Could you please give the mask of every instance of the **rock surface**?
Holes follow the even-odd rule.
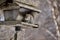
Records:
[[[56,33],[56,28],[53,18],[52,13],[52,9],[51,5],[46,1],[48,0],[40,0],[40,4],[39,4],[38,8],[42,11],[36,19],[38,19],[35,21],[39,24],[39,28],[37,29],[26,29],[25,32],[24,37],[21,39],[25,40],[57,40]],[[18,39],[19,39],[19,38],[18,37]],[[23,38],[24,38],[25,39],[23,39]]]
[[[39,3],[38,7],[43,12],[39,13],[38,17],[36,18],[37,20],[36,20],[36,23],[38,23],[39,24],[39,28],[36,29],[36,28],[28,28],[28,29],[23,29],[23,30],[21,30],[20,32],[18,32],[18,37],[17,40],[57,40],[57,36],[56,36],[56,27],[53,19],[53,16],[52,16],[52,8],[51,5],[48,2],[47,0],[39,0],[40,3]],[[1,40],[9,40],[11,38],[11,35],[15,34],[15,30],[14,30],[14,27],[11,28],[11,27],[10,28],[6,28],[5,26],[0,27],[0,32],[2,32],[0,33],[0,38]],[[2,39],[2,38],[4,38]],[[2,31],[3,30],[3,31]],[[4,39],[5,38],[5,39]]]

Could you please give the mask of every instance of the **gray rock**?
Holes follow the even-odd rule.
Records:
[[[14,27],[9,26],[11,27],[7,26],[0,26],[0,40],[10,40],[10,38],[14,37],[15,31]]]

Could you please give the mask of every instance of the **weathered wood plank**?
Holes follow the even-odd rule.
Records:
[[[34,7],[23,4],[22,3],[16,2],[16,4],[20,6],[21,7],[22,7],[35,11],[41,13],[39,12],[43,12],[42,11]]]
[[[38,7],[40,3],[39,0],[14,0],[25,4],[26,4],[37,7],[37,5]]]
[[[40,26],[33,24],[22,22],[18,23],[18,21],[15,25],[15,21],[12,21],[11,23],[11,20],[9,25],[9,22],[3,24],[3,22],[0,26],[9,26],[7,25],[11,26],[16,27],[14,26],[19,26],[23,28],[30,28],[28,27],[38,28]],[[12,25],[12,23],[13,23],[13,24]]]

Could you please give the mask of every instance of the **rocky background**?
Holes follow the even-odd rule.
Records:
[[[39,28],[37,29],[26,29],[25,34],[24,38],[25,36],[25,40],[57,40],[56,32],[56,28],[53,17],[52,12],[52,7],[49,3],[49,0],[38,0],[40,1],[40,5],[37,7],[43,12],[40,13],[37,19],[39,19],[37,21],[39,25]]]
[[[18,34],[21,35],[22,35],[22,37],[18,37],[18,40],[20,39],[21,40],[57,40],[56,30],[56,26],[54,21],[52,13],[53,13],[52,10],[53,6],[49,3],[52,3],[54,1],[46,0],[39,0],[40,4],[39,3],[38,8],[42,11],[37,18],[36,23],[40,24],[39,25],[39,28],[37,29],[32,29],[28,28],[30,29],[26,29],[20,33],[22,33],[23,34]],[[24,32],[25,33],[23,33],[23,32]]]
[[[39,28],[27,28],[27,29],[23,29],[20,31],[18,32],[18,37],[17,37],[17,40],[58,40],[57,31],[56,31],[56,28],[57,26],[55,25],[54,18],[53,18],[53,13],[58,13],[58,14],[55,14],[56,17],[56,21],[58,21],[56,23],[58,22],[58,26],[60,25],[60,19],[59,18],[60,17],[60,14],[59,14],[59,8],[60,6],[59,3],[60,1],[58,0],[58,1],[55,0],[53,1],[53,0],[39,0],[39,4],[37,8],[39,8],[43,12],[39,13],[38,17],[36,18],[37,20],[36,20],[36,23],[38,23],[39,24]],[[9,29],[3,26],[0,28],[0,32],[1,32],[0,37],[1,40],[9,40],[11,38],[11,36],[15,34],[15,30],[14,30],[14,27],[10,28]],[[56,6],[55,7],[53,2],[55,1],[58,3],[56,5],[57,5],[57,7]],[[3,38],[6,37],[5,39],[2,39]],[[11,40],[15,40],[13,38]],[[55,10],[58,10],[58,12],[56,11]],[[54,11],[51,10],[54,9]],[[1,35],[3,33],[3,35]],[[10,35],[9,33],[11,33]],[[4,36],[4,34],[6,35]],[[58,4],[58,5],[57,5]],[[59,15],[59,16],[58,15]],[[8,30],[8,31],[7,30]],[[6,33],[6,34],[5,33]],[[8,37],[9,36],[9,37]],[[8,38],[7,37],[8,37]]]

